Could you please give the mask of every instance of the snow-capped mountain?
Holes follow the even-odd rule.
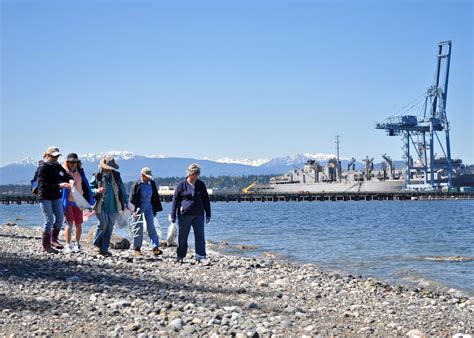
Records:
[[[297,166],[305,163],[309,159],[313,159],[317,161],[327,162],[329,159],[336,158],[336,155],[332,154],[326,154],[318,153],[320,154],[302,153],[304,154],[291,155],[283,157],[276,157],[263,164],[265,166],[282,166],[280,165],[292,166],[296,165]]]
[[[151,168],[156,177],[184,177],[185,169],[190,163],[197,162],[201,164],[203,176],[215,176],[226,175],[230,176],[270,174],[275,175],[284,173],[296,166],[301,168],[308,159],[315,159],[322,165],[336,155],[330,154],[317,154],[305,153],[291,156],[279,157],[268,159],[257,159],[243,158],[239,159],[223,158],[216,160],[188,158],[168,157],[161,155],[145,156],[135,154],[129,151],[112,151],[108,152],[91,153],[79,155],[86,173],[89,175],[97,171],[100,158],[107,154],[113,155],[120,167],[119,171],[125,181],[137,180],[142,167],[146,166]],[[0,185],[9,184],[28,184],[32,178],[40,158],[36,159],[29,157],[21,161],[0,167]],[[60,163],[66,159],[67,154],[63,154]]]
[[[33,165],[37,165],[38,161],[36,160],[32,157],[27,157],[17,162],[7,164],[7,165],[14,164],[25,166]]]
[[[271,159],[272,158],[260,159],[241,158],[237,159],[224,157],[226,158],[222,158],[214,160],[215,162],[222,163],[230,163],[247,165],[257,167],[270,161]]]

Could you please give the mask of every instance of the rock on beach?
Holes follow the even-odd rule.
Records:
[[[474,299],[439,291],[386,284],[377,280],[325,272],[313,264],[300,265],[271,257],[241,257],[213,254],[210,258],[212,265],[206,266],[196,263],[189,255],[182,264],[175,264],[175,248],[163,248],[163,257],[154,257],[149,247],[143,246],[143,257],[135,257],[132,250],[111,250],[113,256],[109,258],[100,257],[84,237],[83,252],[76,254],[45,255],[40,248],[40,230],[0,224],[0,336],[13,334],[59,336],[91,335],[136,336],[161,335],[174,336],[178,335],[235,336],[239,337],[258,336],[374,335],[379,336],[452,336],[456,334],[474,334]]]

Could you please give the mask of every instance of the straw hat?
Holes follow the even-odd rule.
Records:
[[[115,170],[119,168],[118,164],[116,164],[114,159],[113,156],[109,155],[105,155],[99,162],[99,167],[103,169],[111,170]]]

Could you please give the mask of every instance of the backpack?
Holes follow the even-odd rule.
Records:
[[[38,168],[37,168],[33,179],[31,181],[31,190],[32,194],[37,195],[38,193]]]

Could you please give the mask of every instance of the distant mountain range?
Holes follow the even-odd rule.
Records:
[[[248,175],[281,174],[296,167],[301,168],[308,159],[315,159],[322,165],[326,164],[328,160],[336,156],[332,154],[314,154],[306,153],[293,156],[279,157],[267,159],[237,159],[225,158],[213,160],[207,159],[168,157],[160,155],[150,156],[136,155],[127,151],[112,151],[107,153],[113,155],[120,166],[119,170],[125,182],[134,180],[138,178],[141,168],[146,166],[151,168],[155,177],[185,177],[185,170],[189,164],[196,162],[201,164],[203,176],[219,176],[223,175],[234,176]],[[39,161],[30,157],[21,161],[0,167],[0,185],[11,184],[28,184],[32,178]],[[90,175],[98,170],[98,162],[106,153],[97,153],[79,155],[87,175]],[[343,169],[346,169],[348,161],[347,159],[341,159]],[[363,168],[363,162],[356,162],[356,168]],[[60,160],[64,160],[63,156]]]

